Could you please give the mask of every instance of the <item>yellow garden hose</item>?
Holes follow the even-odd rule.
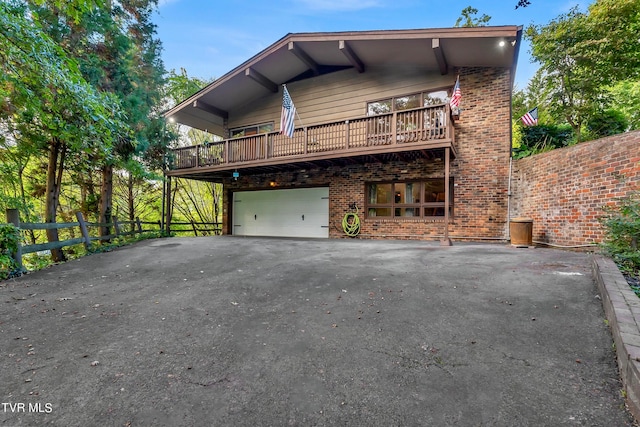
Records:
[[[353,206],[355,207],[355,212],[349,212],[345,214],[342,221],[342,225],[344,233],[350,237],[354,237],[358,235],[360,231],[360,219],[357,214],[358,214],[358,209],[354,202]]]

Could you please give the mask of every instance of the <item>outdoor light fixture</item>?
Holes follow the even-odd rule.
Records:
[[[235,180],[237,181],[239,177],[239,172],[236,170],[235,170],[232,175],[234,179]]]
[[[499,43],[500,48],[501,47],[504,47],[506,44],[507,43],[503,40],[502,39]]]

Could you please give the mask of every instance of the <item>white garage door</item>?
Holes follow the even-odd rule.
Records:
[[[256,236],[307,237],[329,238],[329,191],[328,187],[315,188],[268,190],[233,192],[233,235]]]

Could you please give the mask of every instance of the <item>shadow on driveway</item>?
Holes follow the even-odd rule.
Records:
[[[632,426],[632,421],[624,407],[611,337],[590,271],[589,255],[546,249],[516,249],[505,245],[461,244],[443,248],[432,242],[421,242],[214,237],[151,240],[103,254],[97,254],[0,284],[0,366],[0,425],[117,426],[309,426],[313,425],[392,426]]]

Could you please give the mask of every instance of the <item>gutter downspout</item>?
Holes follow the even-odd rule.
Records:
[[[510,111],[509,118],[509,127],[510,131],[509,162],[508,185],[507,202],[507,218],[505,234],[507,241],[510,241],[510,229],[509,224],[511,216],[511,205],[510,201],[512,196],[511,191],[512,170],[513,156],[513,125],[512,121],[513,107],[513,91],[520,47],[522,39],[523,27],[519,26],[517,31],[515,43],[516,48],[511,69]]]
[[[505,230],[506,236],[506,240],[510,241],[510,229],[509,225],[511,216],[511,196],[512,196],[511,192],[512,172],[512,168],[513,158],[511,154],[510,155],[509,164],[508,181],[507,204],[507,211],[506,232]]]

